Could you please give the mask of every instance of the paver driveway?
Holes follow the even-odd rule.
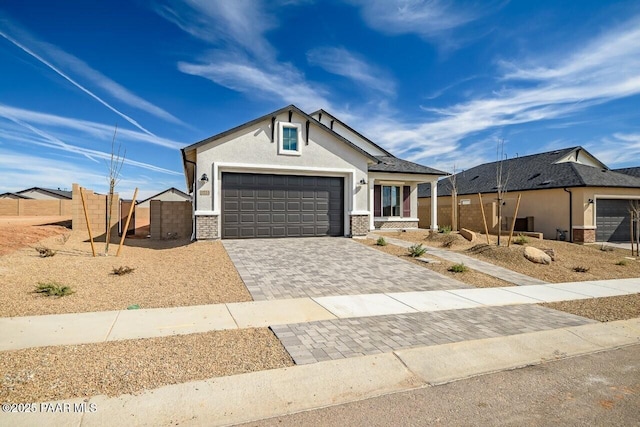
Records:
[[[348,238],[324,238],[311,238],[224,240],[223,244],[254,300],[264,300],[290,298],[429,290],[438,290],[468,288],[467,285],[406,261],[365,246]]]

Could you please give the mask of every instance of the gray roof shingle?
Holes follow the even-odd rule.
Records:
[[[640,178],[640,166],[636,167],[634,167],[624,168],[615,169],[612,171]]]
[[[376,156],[376,157],[380,163],[369,165],[368,170],[371,172],[380,172],[399,173],[416,174],[447,175],[447,173],[436,169],[401,159],[391,156]]]
[[[559,150],[505,160],[502,162],[503,178],[506,182],[506,192],[533,190],[549,188],[582,187],[590,186],[609,187],[640,188],[640,178],[610,170],[573,162],[554,163],[574,150],[582,147],[572,147]],[[477,166],[455,175],[459,195],[483,193],[495,193],[497,189],[497,172],[498,162],[492,162]],[[452,186],[449,179],[438,181],[438,195],[451,195]],[[418,189],[418,197],[430,197],[431,184],[419,184]]]

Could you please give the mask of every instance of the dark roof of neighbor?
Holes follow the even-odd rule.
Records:
[[[622,168],[612,170],[615,172],[622,173],[628,175],[634,176],[640,178],[640,166],[636,167]]]
[[[1,194],[0,193],[0,198],[3,198],[3,196],[12,196],[16,198],[23,199],[29,199],[31,198],[17,193],[10,192],[6,192]]]
[[[556,163],[559,159],[582,147],[573,147],[505,160],[502,163],[503,181],[507,181],[505,190],[510,192],[554,188],[599,186],[597,187],[611,187],[640,188],[640,178],[601,168],[573,162]],[[455,180],[459,195],[483,193],[495,193],[497,189],[497,169],[500,162],[492,162],[477,166],[455,175]],[[449,179],[439,180],[438,189],[438,195],[451,195],[452,186]],[[419,184],[418,189],[418,197],[430,197],[431,184]]]
[[[421,174],[440,175],[444,176],[449,174],[448,173],[429,167],[397,158],[393,156],[376,156],[379,162],[378,164],[369,165],[368,170],[372,172],[407,173],[408,174]]]
[[[60,190],[59,188],[57,189],[52,189],[40,187],[32,187],[18,192],[15,194],[20,194],[26,192],[34,190],[38,190],[47,193],[49,193],[56,196],[68,199],[72,199],[72,191]]]
[[[191,199],[190,195],[174,187],[171,187],[147,198],[141,201],[136,202],[136,204],[140,204],[153,199],[154,198],[169,191],[172,191],[177,192],[184,196],[186,198]]]

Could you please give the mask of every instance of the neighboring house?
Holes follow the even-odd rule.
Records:
[[[8,193],[4,193],[0,194],[0,199],[30,199],[30,198],[16,193],[6,192]]]
[[[418,184],[437,181],[445,172],[399,159],[322,109],[310,115],[291,105],[182,149],[188,191],[193,195],[195,239],[364,235],[374,228],[414,228],[418,226]]]
[[[138,202],[136,208],[150,208],[150,204],[151,200],[170,201],[191,201],[191,196],[178,189],[172,187],[148,198]]]
[[[631,168],[627,168],[613,169],[614,172],[622,173],[628,175],[634,176],[640,178],[640,167],[629,167]]]
[[[564,238],[583,243],[598,241],[630,241],[630,201],[640,201],[640,177],[610,170],[600,161],[580,146],[510,159],[502,161],[503,184],[507,192],[503,205],[504,215],[502,230],[510,228],[518,194],[523,194],[517,216],[521,220],[519,230],[543,232],[546,238]],[[482,226],[478,225],[479,209],[478,193],[482,193],[483,203],[493,203],[493,209],[485,209],[487,216],[495,218],[497,194],[497,169],[501,162],[493,162],[480,165],[455,175],[459,211],[464,210],[465,214],[460,216],[460,227],[465,227],[464,220],[472,221],[476,230],[482,230]],[[451,207],[452,179],[448,178],[438,182],[439,205],[441,209],[446,206]],[[427,213],[431,203],[431,190],[428,184],[419,186],[422,222],[428,225],[429,219]],[[488,226],[495,232],[499,224],[495,223]],[[442,212],[440,218],[442,223],[444,217],[451,222]]]
[[[174,187],[172,187],[136,203],[132,218],[130,221],[127,234],[134,234],[138,236],[146,236],[150,234],[151,230],[150,224],[151,214],[151,201],[156,200],[166,202],[178,202],[191,201],[191,196]],[[131,200],[121,200],[120,215],[120,224],[119,231],[121,233],[131,206]]]
[[[31,188],[16,192],[15,194],[22,196],[26,198],[40,200],[72,200],[72,191],[69,191],[57,189],[52,189],[37,187],[33,187]]]

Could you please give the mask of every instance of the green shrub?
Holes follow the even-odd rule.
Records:
[[[386,246],[387,244],[387,242],[385,238],[383,237],[379,237],[376,242],[376,245],[381,246]]]
[[[446,226],[440,226],[438,230],[438,232],[443,234],[447,234],[451,233],[452,229],[452,227],[448,225]]]
[[[462,273],[467,271],[469,269],[462,263],[458,263],[460,264],[455,264],[451,266],[448,270],[448,271],[456,273]]]
[[[576,272],[585,273],[589,271],[590,269],[589,267],[579,266],[575,267],[572,269]]]
[[[409,255],[412,257],[419,257],[423,255],[423,254],[427,252],[427,251],[426,247],[425,249],[422,244],[414,244],[408,248]]]
[[[131,273],[136,269],[128,266],[121,266],[117,268],[115,267],[113,267],[113,274],[116,275],[120,276],[125,275]]]
[[[42,257],[53,257],[56,253],[56,251],[46,247],[40,246],[36,247],[35,248],[35,249],[39,254]]]
[[[72,290],[71,287],[63,285],[57,282],[53,282],[45,283],[39,282],[34,292],[36,293],[40,293],[46,296],[52,296],[61,297],[73,294],[76,292]]]
[[[524,235],[519,233],[515,240],[514,238],[514,243],[520,245],[524,245],[528,243],[529,242],[528,238]]]
[[[626,266],[628,263],[629,262],[625,259],[623,259],[619,261],[616,264],[616,265],[621,266]]]

